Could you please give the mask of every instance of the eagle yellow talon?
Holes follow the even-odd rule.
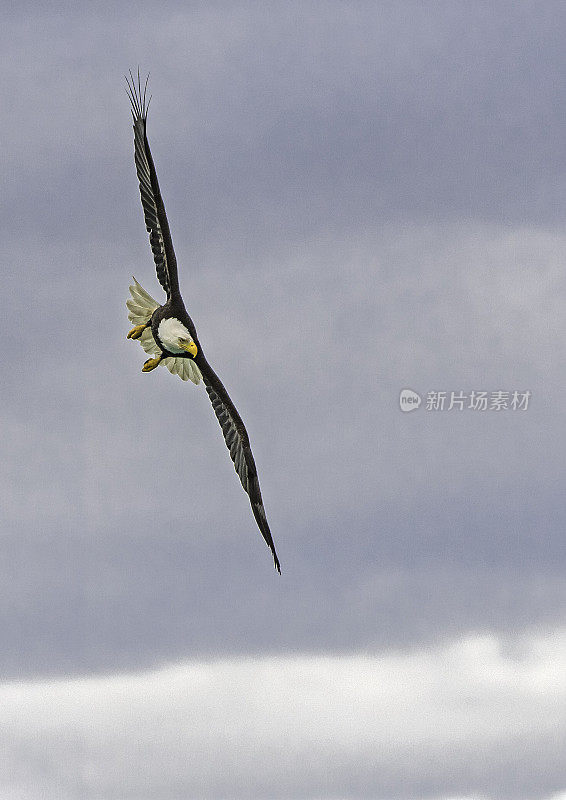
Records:
[[[131,329],[127,335],[127,339],[136,339],[140,338],[144,330],[146,329],[147,325],[138,325]]]
[[[149,372],[156,368],[159,364],[161,362],[162,356],[160,356],[155,358],[149,359],[145,362],[142,368],[142,372]]]

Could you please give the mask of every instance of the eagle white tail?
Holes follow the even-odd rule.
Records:
[[[159,305],[143,288],[134,277],[134,284],[129,287],[131,298],[127,300],[128,318],[135,325],[141,325],[147,323],[155,310]],[[161,364],[165,365],[172,374],[176,374],[184,381],[190,380],[198,385],[202,377],[198,367],[191,359],[170,357],[162,360]],[[146,328],[139,339],[141,345],[146,353],[153,356],[158,355],[161,351],[155,341],[150,328]]]

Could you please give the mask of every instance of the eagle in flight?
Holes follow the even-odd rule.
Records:
[[[146,353],[151,356],[143,365],[142,371],[147,373],[162,365],[185,381],[190,380],[197,385],[202,379],[219,423],[232,460],[244,490],[248,494],[255,519],[263,537],[272,552],[275,567],[280,574],[280,565],[264,509],[256,467],[244,423],[222,383],[206,359],[193,322],[185,308],[179,287],[177,265],[168,222],[146,133],[147,114],[150,97],[146,103],[147,79],[142,91],[138,70],[137,84],[130,70],[130,80],[126,79],[133,117],[135,161],[146,227],[148,232],[158,279],[167,296],[166,302],[162,306],[152,298],[134,278],[134,284],[129,287],[131,298],[127,301],[128,315],[134,326],[127,335],[127,339],[138,339]]]

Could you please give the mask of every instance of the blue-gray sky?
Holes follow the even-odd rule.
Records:
[[[566,791],[565,622],[564,382],[565,276],[566,7],[561,2],[326,2],[5,4],[0,37],[4,334],[0,640],[0,798],[173,800],[177,798],[410,799],[470,798],[545,800]],[[136,66],[151,73],[148,131],[180,265],[181,288],[207,354],[246,422],[284,575],[276,575],[236,476],[205,392],[161,369],[142,375],[143,350],[129,340],[125,303],[132,273],[156,298],[160,293],[145,232],[133,160],[131,119],[122,75]],[[431,391],[531,391],[527,411],[427,411],[426,394]],[[411,387],[426,400],[411,414],[399,411],[399,391]]]

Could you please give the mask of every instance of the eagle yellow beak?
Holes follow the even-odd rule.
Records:
[[[184,342],[179,342],[179,346],[184,350],[194,357],[197,355],[198,349],[196,344],[192,341],[186,343]]]

